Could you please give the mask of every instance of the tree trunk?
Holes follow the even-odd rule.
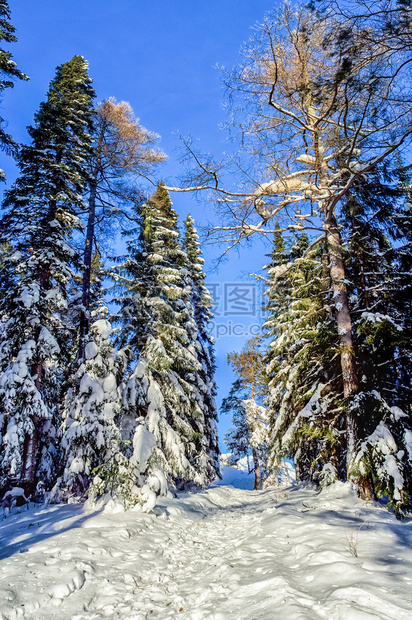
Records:
[[[35,415],[33,415],[32,420],[34,426],[33,431],[30,435],[26,434],[24,442],[22,465],[22,473],[20,478],[22,486],[28,495],[32,495],[35,491],[37,463],[37,456],[39,440],[39,429],[40,419]]]
[[[82,288],[82,308],[80,316],[79,331],[79,342],[78,359],[84,359],[85,353],[86,337],[89,331],[90,325],[90,311],[91,289],[91,268],[93,253],[93,245],[95,225],[97,185],[95,179],[91,184],[90,190],[89,203],[88,220],[86,234],[84,256],[84,264]]]
[[[355,360],[355,356],[351,318],[347,292],[345,268],[342,255],[342,244],[334,209],[326,200],[321,206],[324,216],[324,229],[326,233],[329,262],[329,266],[333,295],[333,299],[339,342],[344,398],[349,399],[358,392],[359,384]],[[356,448],[358,437],[358,425],[355,412],[349,410],[346,415],[346,442],[347,446],[346,461],[347,478],[352,480],[357,489],[359,495],[365,495],[361,489],[370,486],[365,480],[354,480],[350,473],[351,466],[356,453]],[[325,157],[324,149],[318,128],[314,126],[313,133],[314,147],[320,183],[320,186],[328,187],[328,167]],[[309,112],[316,118],[316,111],[312,107]]]
[[[357,393],[359,386],[355,360],[351,319],[346,286],[345,279],[345,270],[342,255],[341,240],[335,216],[333,212],[326,217],[324,226],[327,236],[331,278],[335,311],[339,341],[344,395],[346,400]],[[349,412],[347,416],[346,432],[347,446],[347,471],[349,469],[355,454],[358,431],[356,418]]]
[[[254,486],[254,490],[260,490],[261,488],[261,483],[260,470],[256,447],[252,446],[252,452],[254,464],[255,477]]]

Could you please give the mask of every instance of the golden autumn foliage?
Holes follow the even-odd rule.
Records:
[[[228,362],[232,364],[236,375],[241,379],[244,386],[250,390],[252,400],[258,395],[263,395],[266,389],[265,374],[265,366],[263,360],[263,353],[259,346],[260,341],[258,336],[247,341],[242,349],[239,353],[233,352],[228,354]]]
[[[96,115],[98,142],[97,152],[101,171],[103,175],[107,174],[118,177],[128,173],[140,175],[147,175],[151,170],[153,165],[165,161],[166,157],[162,150],[155,149],[151,146],[159,139],[158,135],[149,131],[139,124],[139,119],[135,118],[130,104],[125,101],[118,103],[112,98],[106,100],[99,104]]]

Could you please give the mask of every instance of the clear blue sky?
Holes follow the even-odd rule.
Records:
[[[198,138],[203,151],[219,154],[227,148],[226,135],[218,127],[225,121],[224,94],[217,64],[232,67],[240,61],[239,49],[252,34],[251,27],[277,5],[274,0],[94,0],[9,0],[13,22],[17,30],[18,43],[9,46],[20,69],[30,76],[30,83],[16,83],[14,90],[7,90],[2,103],[3,115],[8,121],[8,130],[18,142],[27,142],[26,128],[44,97],[56,66],[81,53],[89,62],[90,72],[99,101],[109,97],[129,101],[144,127],[161,135],[160,145],[170,158],[159,175],[171,184],[180,171],[176,152],[178,132]],[[215,248],[204,247],[209,282],[217,284],[219,336],[216,347],[218,368],[217,377],[219,400],[227,394],[233,378],[226,364],[227,351],[240,349],[246,339],[245,335],[233,336],[233,331],[243,334],[250,326],[258,323],[258,317],[241,314],[252,311],[248,303],[256,292],[251,287],[235,290],[234,285],[252,281],[246,277],[247,272],[259,270],[266,261],[264,248],[256,246],[251,250],[232,254],[218,272],[211,272],[213,260],[219,251]],[[189,210],[200,226],[210,219],[210,214],[192,196],[174,193],[172,199],[182,221]],[[16,177],[12,160],[0,152],[1,166],[6,172],[9,184]],[[219,424],[221,437],[231,422],[223,418]]]

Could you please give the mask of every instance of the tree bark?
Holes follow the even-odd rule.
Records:
[[[261,481],[260,470],[256,447],[252,446],[252,451],[254,466],[255,477],[254,484],[254,490],[260,490],[261,488]]]
[[[35,492],[35,479],[37,467],[37,456],[39,440],[39,428],[40,420],[36,415],[32,415],[32,420],[34,428],[32,434],[26,434],[24,442],[22,464],[22,473],[20,478],[22,486],[29,496]]]
[[[359,388],[358,376],[356,368],[351,319],[345,279],[345,268],[343,263],[341,241],[335,215],[332,211],[326,216],[324,225],[327,237],[332,287],[340,349],[340,354],[344,394],[345,400],[355,395]],[[358,432],[357,421],[351,412],[348,412],[346,423],[347,457],[347,468],[348,472],[355,454]]]
[[[325,219],[325,228],[327,236],[330,265],[330,273],[332,284],[333,296],[340,348],[341,365],[343,382],[344,398],[348,399],[356,394],[359,389],[359,383],[355,360],[355,354],[353,342],[353,333],[345,279],[345,269],[342,256],[342,249],[340,236],[334,212],[332,211]],[[356,447],[358,439],[358,423],[355,412],[349,410],[346,416],[346,437],[347,449],[346,460],[347,476],[354,486],[359,496],[366,500],[374,498],[373,484],[370,475],[359,475],[355,478],[350,472],[352,463],[356,453]]]

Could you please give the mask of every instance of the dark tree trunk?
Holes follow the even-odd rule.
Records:
[[[355,360],[352,326],[345,279],[345,269],[342,256],[341,240],[335,215],[332,211],[326,219],[325,228],[327,235],[330,264],[330,272],[340,348],[341,364],[344,396],[347,400],[359,391],[359,384]],[[355,480],[349,472],[356,452],[358,437],[358,422],[355,412],[348,411],[346,418],[346,435],[347,451],[346,462],[348,479],[351,479],[356,488],[359,495],[365,499],[373,498],[373,487],[370,476],[357,476]]]
[[[35,490],[36,482],[37,461],[37,457],[39,441],[39,427],[40,421],[38,417],[34,415],[32,421],[34,426],[32,434],[26,434],[24,443],[22,465],[21,484],[25,491],[29,495],[33,495]]]
[[[342,256],[341,240],[335,216],[333,212],[328,215],[325,224],[325,228],[327,236],[330,265],[330,274],[331,278],[336,321],[340,347],[340,354],[344,395],[346,400],[357,393],[359,386],[355,360],[351,319],[346,286],[345,279],[345,269]],[[347,468],[349,468],[355,454],[356,445],[358,436],[357,421],[354,416],[348,413],[346,428],[347,450]]]
[[[259,463],[257,453],[256,447],[252,447],[252,451],[254,466],[255,477],[254,484],[254,490],[260,490],[261,488],[261,480]]]

